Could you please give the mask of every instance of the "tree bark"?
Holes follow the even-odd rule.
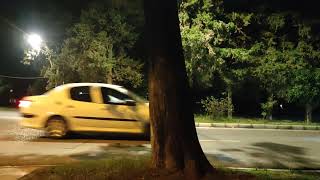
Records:
[[[111,69],[108,74],[107,79],[107,83],[109,84],[113,84],[112,73],[112,69]]]
[[[312,112],[313,108],[311,104],[309,103],[308,102],[305,106],[305,119],[308,125],[310,122],[312,122]]]
[[[111,46],[108,53],[108,58],[111,62],[111,64],[108,71],[107,83],[109,84],[113,84],[113,72],[112,74],[113,67],[112,63],[113,59],[113,47],[111,44]]]
[[[228,108],[227,115],[228,119],[232,119],[233,112],[232,97],[232,89],[231,85],[227,85],[227,94]]]
[[[152,156],[152,167],[159,169],[165,169],[176,172],[182,172],[190,179],[197,179],[213,169],[202,150],[197,136],[191,104],[192,98],[190,94],[182,48],[179,24],[177,1],[171,0],[145,0],[144,3],[146,26],[147,30],[149,57],[149,89],[150,111],[151,124],[153,135],[151,142],[153,151]]]

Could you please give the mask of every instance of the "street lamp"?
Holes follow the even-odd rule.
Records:
[[[49,51],[48,47],[46,45],[40,35],[36,34],[32,33],[34,34],[28,34],[26,38],[27,42],[31,47],[33,49],[31,49],[32,51],[31,52],[32,56],[38,56],[40,52],[40,51],[44,51],[45,52]],[[48,59],[49,63],[50,63],[50,67],[54,66],[53,65],[52,61],[50,60],[52,59]]]
[[[41,37],[37,34],[30,34],[29,36],[28,34],[27,41],[32,48],[33,49],[37,51],[38,53],[41,49],[41,46],[43,41]]]

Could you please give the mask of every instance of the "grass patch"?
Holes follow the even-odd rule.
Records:
[[[28,166],[47,165],[60,165],[68,163],[73,163],[77,162],[77,160],[67,156],[63,156],[43,155],[24,155],[10,156],[2,155],[4,156],[0,156],[0,166]]]
[[[195,121],[198,123],[231,123],[250,124],[261,124],[280,125],[311,125],[320,126],[320,123],[310,123],[308,124],[303,121],[284,120],[271,120],[256,118],[247,118],[235,117],[231,119],[226,118],[222,118],[214,119],[211,117],[207,115],[195,115]]]
[[[242,172],[246,172],[256,176],[258,180],[289,180],[287,179],[294,180],[312,180],[319,179],[320,177],[319,173],[308,172],[304,172],[296,170],[288,171],[279,171],[261,170],[247,170]]]
[[[84,161],[77,163],[63,165],[40,169],[37,170],[28,175],[21,178],[23,180],[40,180],[44,179],[61,180],[67,179],[86,180],[94,180],[105,179],[116,180],[121,179],[126,180],[133,179],[139,179],[140,175],[145,173],[146,169],[148,169],[149,159],[147,158],[140,157],[138,158],[113,158],[93,161],[93,160]]]
[[[172,173],[151,169],[149,165],[150,163],[150,157],[148,156],[131,158],[125,157],[127,158],[119,157],[94,161],[92,160],[79,163],[75,163],[52,167],[48,167],[36,170],[30,174],[20,178],[23,180],[40,180],[44,179],[59,180],[69,179],[84,180],[97,180],[101,179],[116,180],[136,180],[140,179],[149,180],[155,179],[160,180],[172,179],[176,180],[183,179],[187,179],[180,173]],[[227,179],[230,180],[234,179],[243,180],[251,179],[252,180],[283,180],[288,179],[299,180],[306,179],[304,180],[318,179],[320,174],[312,173],[305,173],[298,171],[293,171],[277,172],[265,170],[238,170],[222,168],[218,168],[218,170],[213,174],[206,176],[205,180],[216,179],[223,180]]]

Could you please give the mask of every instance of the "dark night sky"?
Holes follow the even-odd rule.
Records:
[[[229,6],[230,7],[246,9],[251,9],[249,8],[255,7],[259,5],[264,4],[270,7],[270,11],[279,10],[290,10],[300,12],[307,15],[313,14],[315,15],[319,15],[318,9],[320,4],[319,0],[225,0],[225,4]]]
[[[64,27],[66,26],[59,24],[60,20],[68,16],[64,13],[72,14],[75,17],[80,14],[81,9],[87,6],[88,0],[10,0],[2,0],[0,3],[0,16],[4,17],[21,29],[26,32],[36,32],[42,35],[46,41],[51,41],[49,40],[63,37]],[[20,62],[23,55],[24,37],[23,33],[4,22],[3,19],[0,19],[0,74],[19,76],[37,75],[30,70],[31,67],[25,67]],[[255,7],[262,2],[268,2],[270,11],[275,10],[290,10],[297,11],[304,15],[307,18],[311,18],[317,21],[319,20],[319,10],[318,10],[320,3],[316,0],[306,0],[302,1],[294,0],[226,0],[225,5],[230,8],[242,9],[249,12],[251,7]],[[56,14],[57,16],[53,18],[47,18],[49,14]]]
[[[28,33],[37,33],[43,36],[46,41],[49,41],[63,36],[65,27],[61,22],[66,17],[79,15],[82,8],[86,7],[88,0],[78,0],[76,1],[66,0],[5,0],[0,2],[0,70],[0,74],[5,75],[21,76],[36,75],[32,69],[32,67],[27,67],[21,64],[20,62],[23,56],[23,49],[25,41],[24,39],[25,35],[21,30]],[[17,28],[13,27],[4,21],[7,20]],[[49,14],[53,14],[57,16],[49,16]]]

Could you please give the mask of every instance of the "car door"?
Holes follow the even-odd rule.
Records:
[[[100,113],[98,109],[100,104],[96,100],[97,92],[93,91],[94,87],[92,86],[78,86],[76,87],[71,87],[69,90],[69,100],[66,105],[64,114],[68,117],[70,130],[77,131],[103,131],[103,125],[105,125],[103,117]]]
[[[104,115],[104,119],[107,123],[103,126],[109,126],[108,128],[115,132],[142,132],[143,121],[142,123],[137,116],[137,107],[134,100],[127,95],[116,90],[111,88],[105,87],[100,87],[100,91],[102,103],[99,109],[100,113]]]

